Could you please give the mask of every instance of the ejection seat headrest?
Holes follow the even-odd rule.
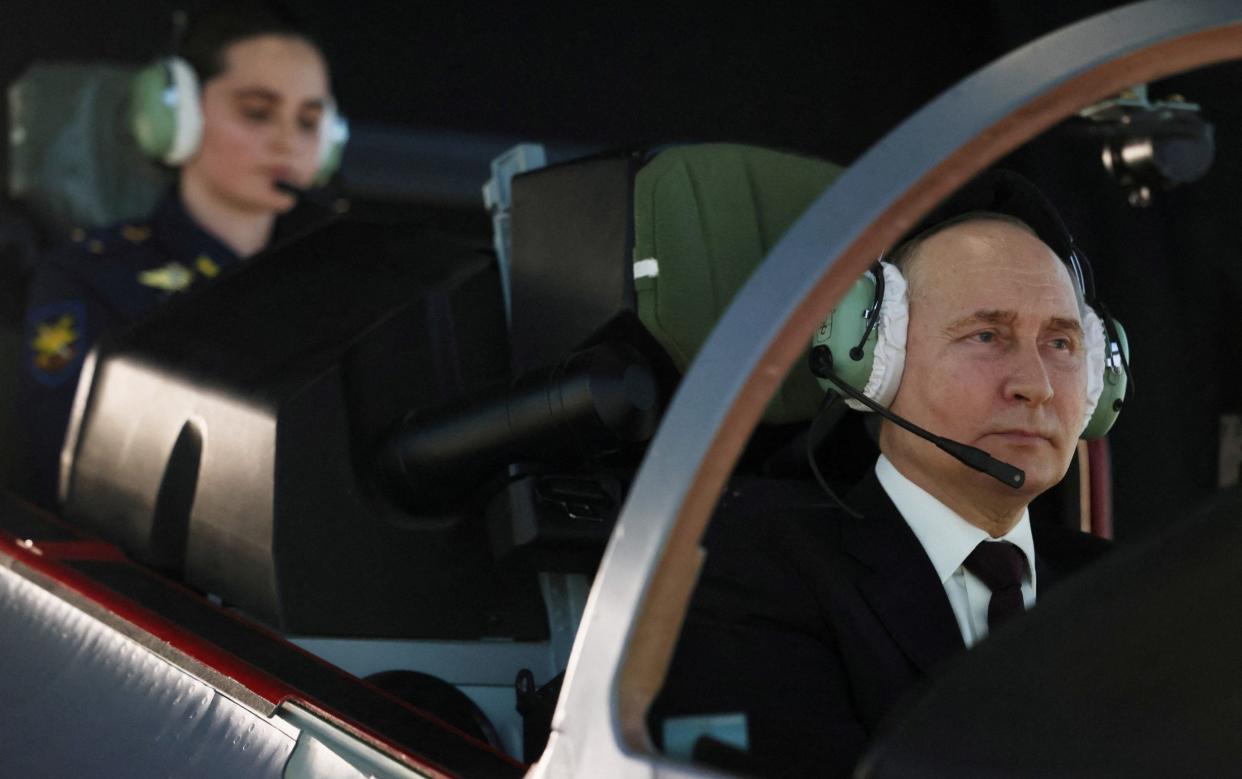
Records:
[[[128,126],[128,99],[135,67],[106,63],[34,63],[9,88],[9,156],[7,189],[9,196],[25,205],[52,239],[67,235],[71,227],[91,227],[139,217],[149,212],[172,179],[172,173],[155,165],[139,152]]]
[[[795,220],[844,169],[829,162],[763,148],[732,144],[702,144],[670,147],[656,152],[636,174],[634,189],[634,275],[639,317],[683,373],[742,285]],[[764,421],[775,424],[811,419],[823,394],[808,371],[793,369],[767,409]]]

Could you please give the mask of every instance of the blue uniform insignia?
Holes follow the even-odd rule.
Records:
[[[30,368],[35,379],[45,385],[55,387],[76,374],[76,370],[70,370],[79,363],[85,348],[83,340],[86,324],[85,306],[82,301],[74,300],[42,306],[29,314],[32,325],[29,331],[33,336],[28,344],[31,356]]]

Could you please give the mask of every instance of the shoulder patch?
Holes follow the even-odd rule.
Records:
[[[30,350],[30,370],[35,379],[48,386],[57,386],[76,373],[71,368],[79,363],[87,346],[83,341],[86,324],[85,304],[79,299],[44,305],[30,313],[30,340],[27,345]]]
[[[146,286],[165,291],[182,291],[191,285],[194,280],[194,273],[190,269],[178,262],[170,262],[160,267],[140,272],[137,277],[139,283]]]
[[[200,254],[195,261],[195,267],[199,274],[208,279],[216,277],[220,271],[219,265],[209,256],[205,254]]]

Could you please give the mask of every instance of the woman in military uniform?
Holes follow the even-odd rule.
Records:
[[[19,401],[32,471],[30,496],[44,505],[54,506],[60,454],[84,357],[102,333],[132,324],[162,304],[203,285],[264,248],[271,239],[276,218],[295,206],[295,196],[277,185],[308,186],[331,165],[329,135],[339,132],[332,106],[326,61],[318,47],[291,21],[272,9],[237,3],[217,4],[193,21],[178,57],[152,65],[135,83],[134,131],[142,148],[179,169],[176,183],[145,221],[90,231],[76,231],[70,244],[55,251],[40,264],[29,293],[24,336],[24,361]]]

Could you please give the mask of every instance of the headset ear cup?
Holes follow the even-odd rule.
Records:
[[[141,69],[135,74],[130,86],[129,119],[130,129],[140,150],[149,157],[162,160],[172,147],[176,128],[176,112],[166,101],[166,94],[170,87],[167,70],[162,62],[156,62]]]
[[[1105,341],[1105,356],[1103,368],[1103,387],[1090,419],[1080,437],[1087,441],[1103,438],[1109,431],[1119,415],[1124,403],[1129,378],[1127,368],[1130,358],[1128,339],[1124,329],[1118,321],[1114,319],[1110,321],[1112,332],[1107,335]]]
[[[834,310],[827,316],[814,335],[812,347],[824,346],[828,348],[833,372],[855,388],[866,385],[872,371],[874,350],[878,329],[873,329],[859,353],[855,351],[863,337],[867,322],[867,312],[874,302],[876,284],[871,274],[865,274],[856,281]],[[826,392],[834,387],[830,379],[816,377],[820,385]]]
[[[317,167],[314,182],[317,186],[325,184],[340,167],[343,157],[345,147],[349,137],[349,126],[347,120],[339,114],[333,101],[329,101],[321,118],[319,132],[319,145]]]
[[[877,313],[878,323],[868,332],[868,313],[876,303],[876,283],[873,273],[866,274],[854,284],[844,298],[816,331],[812,346],[826,346],[832,359],[832,372],[882,406],[891,404],[903,371],[908,307],[906,284],[899,271],[889,263],[880,263],[879,267],[884,276],[883,300]],[[818,378],[821,387],[828,391],[834,386],[829,379]],[[868,410],[861,404],[847,398],[847,405],[857,410]]]
[[[140,70],[131,82],[130,101],[130,126],[139,148],[147,155],[169,165],[176,166],[184,163],[196,152],[201,141],[203,123],[197,79],[192,68],[182,59],[174,57],[162,60]]]

